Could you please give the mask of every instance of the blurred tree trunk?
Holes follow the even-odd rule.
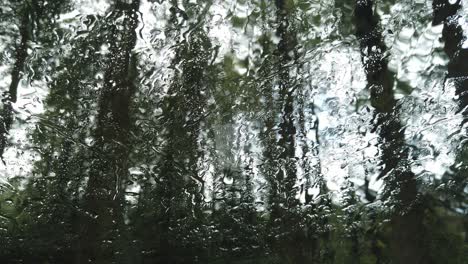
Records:
[[[424,263],[424,246],[423,242],[424,230],[423,224],[424,208],[418,197],[417,181],[411,170],[408,158],[408,150],[405,144],[405,130],[399,119],[399,107],[394,97],[392,73],[388,69],[386,56],[386,49],[379,24],[379,18],[373,9],[373,0],[364,1],[356,0],[355,17],[356,35],[359,39],[363,64],[366,74],[371,103],[375,110],[374,122],[376,130],[380,137],[380,147],[382,151],[382,170],[379,178],[383,178],[386,184],[384,192],[383,199],[388,201],[395,208],[392,213],[390,225],[391,230],[390,249],[395,263],[408,264]]]
[[[287,206],[293,206],[297,204],[295,199],[296,191],[295,187],[296,179],[295,140],[296,132],[296,128],[294,124],[294,96],[297,86],[290,74],[291,67],[296,67],[293,63],[295,58],[296,53],[295,49],[297,44],[295,33],[290,21],[290,9],[294,8],[292,1],[284,0],[276,0],[275,2],[277,7],[276,16],[278,26],[276,33],[280,40],[277,47],[278,65],[278,69],[279,102],[282,106],[282,115],[279,126],[279,133],[280,137],[278,141],[278,145],[280,149],[280,153],[277,162],[282,165],[276,177],[279,183],[280,195],[286,199]]]
[[[442,39],[445,43],[444,50],[450,60],[447,66],[448,71],[445,84],[450,83],[454,85],[458,103],[458,111],[463,116],[463,120],[460,126],[462,136],[465,137],[467,133],[465,126],[468,119],[468,48],[461,48],[466,40],[465,36],[468,32],[463,32],[463,28],[458,22],[461,16],[456,13],[462,9],[460,0],[452,3],[448,0],[433,0],[433,25],[438,25],[443,24]],[[443,197],[446,201],[443,202],[449,210],[454,210],[451,208],[457,208],[465,210],[465,217],[468,203],[468,195],[466,191],[468,187],[468,144],[463,140],[457,150],[457,154],[454,165],[451,166],[451,170],[444,175],[443,179],[445,188],[443,188]],[[468,243],[468,218],[466,217],[464,223],[465,235],[465,243]]]
[[[136,43],[136,30],[138,23],[138,14],[139,0],[133,0],[130,4],[117,1],[109,19],[114,19],[117,25],[113,25],[109,36],[110,54],[107,68],[104,77],[104,84],[99,100],[98,107],[97,126],[94,134],[95,142],[93,147],[94,153],[84,200],[84,208],[87,215],[83,221],[77,263],[86,263],[90,261],[94,263],[111,263],[119,259],[117,255],[122,253],[118,248],[123,239],[124,231],[123,219],[124,215],[124,191],[128,170],[128,157],[130,149],[129,133],[132,127],[130,113],[132,98],[137,88],[134,83],[136,76],[136,59],[132,51]],[[121,21],[116,20],[123,17]]]
[[[461,125],[462,135],[466,135],[466,129],[462,127],[468,122],[468,49],[462,48],[464,41],[466,41],[462,27],[458,22],[460,15],[457,15],[457,11],[461,9],[461,1],[452,4],[447,0],[433,0],[433,6],[434,14],[433,21],[433,25],[443,24],[442,38],[445,43],[444,50],[449,58],[448,69],[446,80],[446,84],[450,82],[454,85],[458,103],[458,110],[464,118]],[[468,182],[468,162],[465,161],[468,159],[468,145],[464,142],[458,150],[455,164],[452,168],[450,175],[444,175],[445,178],[448,178],[447,191],[450,195],[454,195],[454,201],[462,204],[467,202],[467,198],[465,192]]]
[[[18,46],[16,46],[15,62],[11,74],[11,82],[8,91],[4,94],[3,105],[0,128],[0,158],[4,159],[3,156],[7,143],[8,134],[13,122],[13,104],[17,102],[18,90],[19,83],[22,77],[25,66],[25,63],[28,56],[28,43],[31,37],[32,22],[31,24],[32,8],[27,2],[19,11],[21,14],[21,18],[19,28],[19,32],[20,42]]]
[[[276,198],[271,205],[271,217],[272,225],[276,230],[277,238],[273,240],[273,245],[276,251],[281,254],[283,261],[290,262],[307,261],[303,256],[310,255],[310,250],[307,238],[301,229],[299,224],[301,220],[299,209],[299,201],[296,197],[298,190],[295,186],[297,180],[296,145],[295,106],[295,100],[297,85],[295,77],[292,73],[297,66],[295,63],[297,59],[297,44],[296,33],[293,22],[293,17],[295,9],[295,2],[288,0],[275,0],[276,14],[276,36],[280,39],[273,54],[276,59],[276,63],[273,67],[276,77],[274,84],[277,88],[278,92],[278,107],[280,119],[278,126],[278,138],[275,144],[277,153],[273,158],[272,162],[276,163],[275,170],[274,181],[276,185],[271,196]]]
[[[191,16],[180,8],[178,1],[171,1],[170,16],[167,32],[173,36],[175,41],[175,56],[171,64],[174,74],[166,95],[162,101],[162,112],[161,121],[163,125],[162,137],[165,143],[161,157],[155,169],[157,181],[152,197],[156,203],[153,208],[156,218],[155,236],[152,256],[148,256],[149,263],[187,263],[196,259],[203,259],[205,254],[203,200],[204,179],[200,175],[200,160],[203,154],[199,147],[202,127],[207,114],[206,108],[210,82],[210,61],[213,50],[203,24],[209,7],[209,2],[187,4],[183,7],[192,9]]]

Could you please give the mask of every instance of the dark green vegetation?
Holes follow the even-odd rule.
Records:
[[[0,0],[1,65],[6,67],[0,121],[0,154],[6,167],[11,157],[6,150],[14,149],[35,157],[28,175],[0,174],[0,263],[265,263],[468,264],[468,150],[465,121],[468,116],[468,51],[462,26],[458,24],[462,11],[461,1],[434,0],[426,14],[412,1],[384,1],[240,0],[224,1],[202,0],[116,0],[112,1],[34,0]],[[401,95],[423,87],[409,87],[389,64],[393,50],[388,39],[394,33],[382,23],[392,9],[421,11],[421,15],[406,15],[415,21],[397,21],[394,27],[421,24],[442,25],[442,48],[434,48],[430,54],[446,59],[442,76],[431,65],[428,76],[440,79],[441,89],[454,88],[457,115],[462,121],[458,124],[453,163],[442,175],[415,173],[419,153],[407,133],[410,111]],[[323,93],[332,90],[331,79],[344,78],[339,70],[331,77],[315,70],[315,56],[325,56],[338,46],[337,41],[354,50],[362,74],[363,94],[353,102],[352,109],[364,116],[361,135],[373,134],[372,144],[379,149],[363,174],[347,173],[339,190],[331,190],[333,171],[322,171],[324,155],[319,152],[334,139],[320,137],[318,111],[328,111],[316,106]],[[15,106],[20,100],[22,87],[34,84],[47,92],[42,101],[45,110],[24,120]],[[27,150],[20,150],[20,142],[13,140],[16,129],[31,123],[35,128],[27,130]],[[234,35],[227,45],[212,35],[220,17],[227,30],[220,35]],[[86,4],[107,6],[102,13],[70,15]],[[373,189],[370,183],[379,180],[384,184],[381,189]],[[242,41],[244,37],[249,50],[240,52]],[[331,25],[326,36],[319,31]],[[151,14],[158,21],[149,23]],[[348,95],[347,87],[339,87]]]

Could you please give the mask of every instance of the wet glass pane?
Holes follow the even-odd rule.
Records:
[[[0,263],[96,263],[101,264],[262,263],[465,264],[468,259],[468,26],[468,1],[462,0],[109,0],[0,0]]]

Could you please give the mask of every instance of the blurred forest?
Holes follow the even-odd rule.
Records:
[[[99,263],[171,263],[225,263],[452,264],[468,264],[468,124],[468,0],[47,0],[0,0],[0,84],[1,94],[0,121],[0,263]]]

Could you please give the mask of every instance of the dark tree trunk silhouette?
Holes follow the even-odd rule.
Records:
[[[12,103],[13,104],[17,102],[18,90],[18,86],[23,74],[22,72],[25,67],[25,63],[28,56],[27,50],[28,48],[28,43],[31,38],[30,32],[31,24],[30,17],[32,12],[30,6],[26,4],[26,6],[22,12],[21,25],[20,23],[19,30],[20,42],[16,49],[15,60],[16,60],[11,73],[11,82],[8,91],[4,94],[3,105],[0,128],[0,157],[3,161],[3,156],[7,143],[7,139],[9,131],[12,125],[14,116]]]
[[[198,21],[198,27],[192,24],[184,11],[179,8],[177,1],[171,1],[171,17],[169,26],[176,33],[184,35],[184,39],[177,41],[174,58],[171,65],[174,70],[174,76],[166,95],[162,102],[162,121],[164,130],[162,136],[165,142],[159,164],[155,170],[157,181],[153,194],[156,210],[156,234],[154,252],[148,256],[149,263],[186,263],[191,260],[203,258],[204,253],[203,244],[196,236],[203,237],[202,231],[196,233],[197,227],[203,226],[203,196],[204,180],[200,176],[199,160],[202,154],[199,148],[200,132],[206,116],[206,104],[209,81],[209,64],[212,53],[211,42],[202,26],[206,15],[203,11],[192,14]],[[181,18],[190,25],[188,30],[184,32],[177,18]],[[192,8],[201,8],[201,4]]]
[[[124,186],[128,172],[128,157],[130,149],[129,134],[132,126],[130,112],[132,97],[137,89],[134,82],[136,77],[136,59],[132,51],[136,43],[136,30],[138,23],[138,14],[139,0],[133,0],[131,4],[117,1],[109,19],[113,19],[120,16],[124,17],[121,25],[111,27],[109,43],[110,54],[107,68],[105,72],[103,89],[100,97],[98,107],[97,125],[94,135],[95,140],[92,165],[90,169],[88,182],[84,200],[85,217],[81,231],[80,250],[77,260],[78,264],[90,261],[97,263],[110,263],[121,258],[118,244],[124,240],[123,214],[124,200]]]
[[[433,25],[443,24],[442,38],[445,44],[443,49],[449,58],[447,79],[453,79],[458,99],[459,110],[464,116],[468,115],[468,109],[465,108],[468,106],[468,93],[466,92],[468,89],[468,49],[462,47],[464,41],[465,41],[462,27],[458,23],[456,19],[460,17],[456,15],[457,11],[461,9],[461,1],[459,0],[456,3],[450,4],[448,0],[433,0],[433,6],[434,12]]]
[[[463,116],[463,120],[460,126],[462,135],[465,136],[467,132],[464,126],[468,120],[468,49],[462,47],[464,41],[466,41],[462,27],[456,20],[460,17],[456,14],[461,8],[461,0],[451,4],[449,0],[433,0],[433,25],[443,24],[442,39],[445,43],[444,50],[449,58],[449,62],[447,66],[446,84],[450,81],[454,85],[458,103],[458,112]],[[466,190],[468,187],[468,144],[465,142],[459,146],[455,160],[455,164],[451,166],[451,171],[445,174],[443,180],[446,181],[442,196],[443,195],[445,199],[446,208],[456,207],[460,208],[467,209],[468,196]],[[464,228],[466,233],[468,230],[468,221],[465,220]],[[465,243],[468,242],[468,236],[465,236]]]
[[[275,143],[275,153],[271,161],[275,164],[273,173],[275,178],[269,183],[274,183],[270,188],[270,197],[274,198],[270,201],[271,211],[271,227],[277,230],[271,231],[278,236],[272,240],[274,250],[280,254],[284,261],[290,261],[295,262],[303,260],[306,255],[310,255],[309,249],[305,248],[307,244],[307,238],[303,234],[299,226],[300,219],[299,206],[299,200],[295,198],[298,191],[295,186],[297,178],[296,159],[296,145],[295,106],[295,99],[297,84],[294,76],[291,75],[291,67],[298,67],[294,64],[297,58],[297,41],[292,16],[295,8],[291,2],[280,0],[275,0],[276,14],[276,36],[280,39],[274,52],[276,63],[273,67],[276,77],[275,83],[278,87],[278,107],[280,119],[278,126],[278,138]],[[272,130],[272,124],[267,123],[268,128]]]
[[[280,39],[277,48],[278,61],[278,80],[280,104],[282,104],[282,109],[281,118],[279,126],[279,131],[280,139],[278,140],[279,154],[277,162],[282,165],[276,177],[279,183],[280,195],[286,198],[288,206],[296,204],[295,199],[296,190],[293,188],[296,181],[295,141],[296,132],[296,128],[294,124],[294,95],[296,88],[294,81],[289,73],[291,64],[294,60],[296,41],[295,34],[289,20],[289,13],[284,0],[275,0],[277,9],[276,16],[278,26],[276,34]]]
[[[443,24],[442,39],[445,43],[444,50],[449,58],[449,62],[447,66],[448,71],[446,77],[446,83],[452,82],[455,88],[455,93],[457,97],[458,105],[458,111],[464,117],[461,126],[461,130],[468,120],[468,49],[462,47],[463,43],[465,39],[463,30],[461,26],[456,20],[461,16],[457,15],[457,11],[461,9],[461,1],[457,1],[456,3],[450,4],[448,0],[433,0],[433,6],[434,14],[433,21],[433,25]],[[456,165],[452,166],[452,173],[448,176],[450,180],[447,192],[451,192],[455,196],[457,201],[463,201],[466,187],[468,183],[468,164],[466,160],[468,156],[468,148],[465,142],[459,147],[456,159]],[[461,132],[466,135],[466,130]]]
[[[386,48],[379,24],[379,18],[376,14],[371,0],[364,1],[356,0],[355,17],[356,34],[360,44],[362,59],[367,79],[367,87],[370,92],[370,101],[375,110],[374,120],[375,124],[374,128],[379,134],[382,153],[381,159],[383,168],[379,177],[384,179],[386,184],[383,197],[396,207],[391,217],[391,233],[390,246],[395,263],[409,264],[422,263],[424,255],[422,239],[424,233],[423,224],[424,208],[418,198],[417,182],[414,174],[411,170],[408,158],[408,149],[405,144],[404,128],[399,119],[399,108],[394,95],[392,74],[388,69],[386,54]]]

